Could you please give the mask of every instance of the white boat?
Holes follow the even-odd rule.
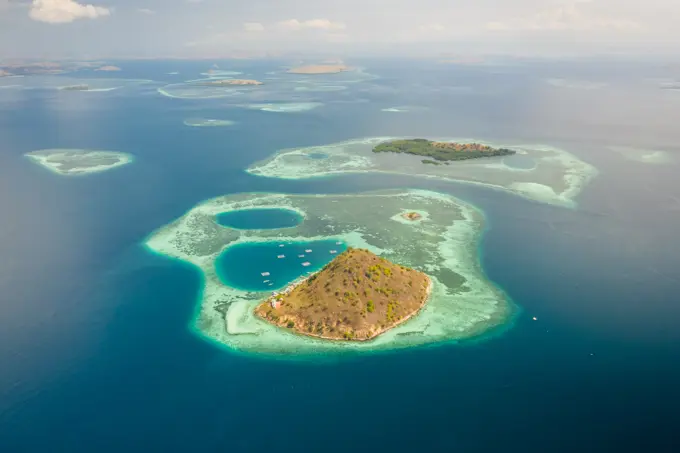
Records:
[[[330,254],[336,254],[337,252],[337,250],[330,250]]]
[[[305,252],[307,253],[311,253],[312,251],[312,249],[306,249]]]
[[[285,258],[285,255],[281,254],[282,255],[278,255],[277,258],[282,259],[280,258]]]
[[[268,272],[262,272],[261,275],[267,277],[265,276],[270,276],[270,273]]]
[[[299,256],[298,254],[298,258],[303,258],[306,256],[304,254],[300,254]]]
[[[264,280],[263,283],[268,283],[271,281],[269,280]]]
[[[335,243],[337,244],[335,245],[340,245],[343,243],[339,241]]]
[[[302,265],[303,266],[307,267],[308,266],[312,263],[309,262],[303,262]]]

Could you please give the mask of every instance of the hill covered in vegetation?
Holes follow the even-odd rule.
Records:
[[[332,340],[369,340],[407,320],[421,309],[429,297],[431,280],[421,272],[392,263],[366,250],[349,248],[318,272],[272,296],[258,306],[255,311],[256,315],[267,321],[280,327],[291,329],[300,334]]]
[[[381,143],[374,148],[372,152],[379,153],[387,152],[396,153],[403,153],[427,157],[432,159],[425,159],[421,162],[428,164],[436,164],[440,162],[448,163],[450,161],[455,161],[497,156],[503,156],[515,154],[515,151],[503,148],[494,148],[486,145],[475,143],[437,142],[418,138],[416,139],[408,139],[394,140]]]

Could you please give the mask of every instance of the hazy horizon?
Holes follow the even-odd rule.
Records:
[[[642,4],[634,0],[580,0],[574,1],[516,0],[512,1],[492,0],[422,0],[417,7],[405,0],[347,0],[339,4],[306,0],[254,0],[246,4],[232,0],[82,0],[0,0],[0,59],[32,58],[212,58],[236,56],[320,55],[337,56],[415,56],[432,57],[494,55],[533,57],[562,57],[612,55],[637,56],[654,55],[667,56],[676,55],[680,32],[674,25],[674,17],[680,16],[680,3],[672,0],[650,0]]]

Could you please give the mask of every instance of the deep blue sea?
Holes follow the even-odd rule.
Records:
[[[157,83],[107,92],[86,93],[12,89],[0,89],[0,453],[41,452],[385,452],[677,452],[680,397],[680,164],[680,94],[658,89],[653,80],[672,76],[672,68],[661,63],[612,61],[542,62],[525,60],[477,66],[445,65],[416,61],[368,61],[360,63],[382,78],[353,84],[343,92],[306,94],[325,105],[309,112],[277,113],[233,107],[223,99],[182,100],[161,96],[155,89],[165,83],[198,78],[213,62],[116,62],[124,69],[113,77],[154,79]],[[201,286],[199,272],[187,265],[149,253],[141,245],[147,236],[207,198],[240,192],[336,193],[393,187],[421,187],[453,194],[482,208],[488,220],[480,257],[487,275],[510,295],[521,310],[514,325],[490,338],[394,352],[317,360],[276,360],[222,349],[195,335],[190,325]],[[599,168],[601,174],[580,193],[578,210],[553,207],[489,189],[403,177],[366,175],[290,181],[252,177],[243,169],[281,148],[324,144],[357,137],[391,135],[457,136],[561,146]],[[63,177],[49,172],[21,156],[27,151],[56,147],[120,150],[136,155],[134,164],[86,177]],[[641,163],[604,148],[609,144],[664,150],[673,160],[664,164]],[[257,76],[276,69],[285,62],[223,62],[219,68],[240,70]],[[198,117],[236,120],[235,127],[187,127],[183,120]],[[558,79],[607,83],[604,88],[568,87],[548,81]],[[410,113],[386,113],[381,108],[412,106]]]

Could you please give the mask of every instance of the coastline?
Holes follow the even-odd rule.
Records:
[[[428,191],[391,189],[357,194],[327,195],[296,195],[253,193],[224,196],[202,202],[171,223],[158,229],[146,239],[145,246],[150,252],[193,264],[201,272],[203,281],[194,316],[189,323],[191,331],[203,338],[226,349],[275,357],[287,357],[293,355],[317,356],[321,353],[384,351],[452,342],[483,336],[488,332],[495,332],[509,320],[514,310],[508,296],[484,275],[479,258],[479,243],[483,229],[483,214],[476,208],[450,195]],[[440,262],[414,266],[409,262],[403,263],[421,270],[432,280],[429,299],[418,312],[409,318],[412,322],[399,324],[367,342],[337,342],[294,334],[260,319],[252,312],[267,296],[266,292],[245,291],[225,286],[217,276],[214,265],[217,256],[232,245],[256,242],[302,242],[337,238],[351,247],[368,249],[374,253],[392,259],[391,250],[378,247],[366,241],[365,232],[355,230],[337,231],[332,234],[300,236],[294,228],[267,236],[240,233],[214,224],[215,214],[241,209],[266,207],[296,210],[299,202],[314,202],[326,205],[337,200],[345,200],[365,204],[361,200],[367,197],[378,197],[374,203],[382,200],[400,204],[407,199],[419,206],[431,203],[455,206],[464,214],[464,218],[448,226],[438,244],[437,256],[444,252]],[[464,277],[464,289],[451,289],[450,284],[435,276],[444,267]],[[212,242],[216,234],[225,236],[219,246],[207,248],[198,244],[207,241]],[[422,223],[409,224],[410,228],[418,231],[430,225],[429,221]],[[397,204],[393,215],[401,211]]]
[[[424,274],[427,279],[428,283],[425,296],[417,309],[404,318],[400,319],[392,325],[378,330],[371,336],[367,338],[358,338],[350,340],[345,340],[312,333],[305,333],[297,331],[291,331],[295,334],[305,337],[311,337],[336,342],[349,342],[347,341],[369,342],[382,334],[395,328],[404,323],[421,312],[430,298],[433,284],[432,279],[426,274]],[[288,286],[291,291],[308,280],[309,278],[318,273],[318,271],[308,275],[304,278]],[[259,302],[255,309],[256,310],[264,303],[269,303],[274,296],[273,295]],[[269,322],[258,314],[254,314],[263,321],[280,328],[283,329],[283,327]]]

